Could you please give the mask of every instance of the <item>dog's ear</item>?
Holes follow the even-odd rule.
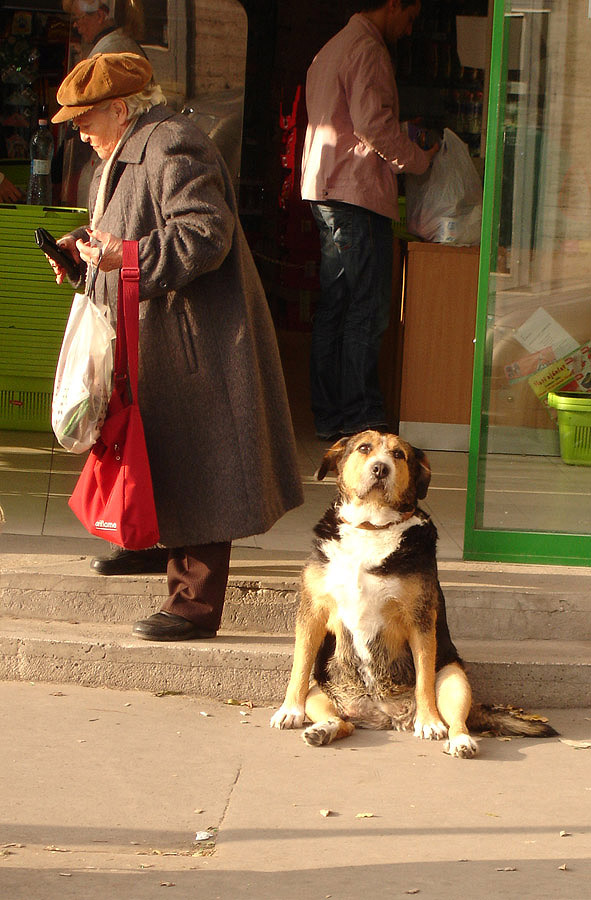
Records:
[[[417,499],[423,499],[426,497],[431,478],[431,469],[429,461],[424,451],[413,447],[415,458],[417,464],[416,481],[416,485]]]
[[[329,471],[337,471],[339,461],[342,457],[349,438],[345,437],[340,439],[327,450],[324,456],[319,468],[316,473],[316,479],[322,481]]]

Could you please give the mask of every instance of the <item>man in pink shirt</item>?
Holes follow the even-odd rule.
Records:
[[[360,11],[318,52],[308,71],[306,90],[308,125],[304,149],[301,186],[302,198],[309,201],[320,232],[321,250],[321,296],[314,318],[311,357],[311,396],[317,436],[325,440],[369,428],[387,428],[383,399],[378,380],[378,356],[382,336],[388,324],[392,277],[392,219],[398,219],[397,173],[424,173],[438,149],[437,145],[427,152],[411,141],[399,122],[398,95],[388,46],[409,33],[420,10],[420,0],[360,0]]]

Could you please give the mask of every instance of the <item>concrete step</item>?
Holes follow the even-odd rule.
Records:
[[[560,567],[514,566],[442,561],[439,566],[440,578],[446,599],[450,629],[454,638],[515,640],[591,640],[591,570]],[[0,615],[94,623],[129,624],[157,610],[167,594],[165,576],[103,577],[89,572],[89,557],[76,556],[34,555],[15,561],[4,555],[0,573]],[[238,559],[233,559],[222,626],[225,631],[293,635],[302,560]]]
[[[213,641],[176,642],[172,644],[141,641],[132,637],[128,625],[96,623],[72,623],[3,617],[0,621],[0,680],[64,683],[158,692],[167,691],[180,692],[223,700],[231,698],[256,704],[277,704],[282,700],[291,667],[293,641],[291,637],[263,634],[223,633]],[[591,641],[493,641],[457,640],[458,649],[465,659],[476,700],[530,707],[586,707],[591,705]]]

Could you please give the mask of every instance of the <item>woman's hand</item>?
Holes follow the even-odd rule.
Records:
[[[81,240],[76,241],[76,247],[80,257],[87,265],[91,264],[105,272],[121,269],[123,240],[109,233],[87,229],[90,239],[89,243]]]
[[[58,246],[61,247],[72,256],[78,264],[80,261],[80,255],[78,251],[74,237],[70,235],[67,235],[57,241]],[[61,284],[67,279],[66,271],[54,260],[45,254],[50,265],[54,272],[57,284]]]

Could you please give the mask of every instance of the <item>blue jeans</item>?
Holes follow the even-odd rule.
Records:
[[[381,338],[388,325],[392,285],[393,239],[390,219],[360,207],[340,202],[318,203],[312,201],[311,208],[320,232],[321,252],[320,274],[321,296],[314,315],[311,351],[311,400],[317,434],[326,436],[338,433],[352,433],[370,427],[383,426],[386,421],[383,397],[378,382],[378,363]]]

